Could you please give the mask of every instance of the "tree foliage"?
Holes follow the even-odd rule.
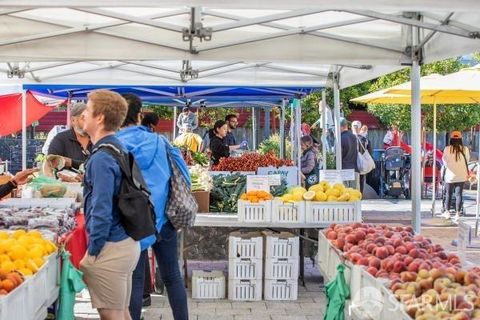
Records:
[[[439,105],[437,107],[437,129],[440,131],[463,130],[480,123],[480,109],[474,105]],[[397,124],[401,130],[409,131],[411,127],[411,105],[381,104],[368,104],[368,111],[380,119],[381,123],[387,126],[393,124]],[[458,71],[465,66],[460,63],[459,59],[448,59],[446,60],[425,64],[421,69],[421,75],[423,76],[436,73],[444,75]],[[374,81],[370,87],[369,91],[372,92],[383,89],[406,82],[410,80],[410,69],[407,68],[381,77]],[[422,123],[428,130],[432,130],[433,126],[433,105],[422,105]],[[474,58],[480,58],[478,54]]]

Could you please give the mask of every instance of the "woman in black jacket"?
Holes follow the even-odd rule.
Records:
[[[36,169],[29,169],[18,172],[10,181],[4,184],[0,185],[0,199],[6,196],[7,195],[18,186],[21,185],[28,183],[31,179],[30,175],[39,170],[35,168]]]
[[[226,121],[219,120],[215,122],[213,129],[209,131],[211,158],[213,165],[217,165],[221,158],[228,157],[230,156],[230,151],[239,149],[241,145],[228,146],[224,144],[224,139],[228,132],[228,126]]]

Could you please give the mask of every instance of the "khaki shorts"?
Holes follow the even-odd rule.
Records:
[[[132,284],[132,274],[137,264],[140,253],[140,247],[139,243],[130,238],[117,242],[107,242],[93,263],[88,260],[86,254],[80,263],[80,270],[85,274],[83,278],[89,290],[93,307],[99,309],[126,309],[129,307]]]

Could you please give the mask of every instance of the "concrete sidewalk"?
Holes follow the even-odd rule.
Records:
[[[306,259],[305,264],[306,269],[305,273],[306,287],[299,286],[298,301],[277,301],[239,302],[224,300],[191,300],[191,292],[188,292],[189,320],[315,320],[322,319],[327,303],[319,272],[310,259]],[[173,320],[167,296],[152,295],[152,306],[144,309],[144,320]],[[99,319],[98,313],[92,309],[88,296],[77,299],[75,307],[76,320]],[[226,273],[228,266],[228,261],[189,261],[189,270],[222,270]]]

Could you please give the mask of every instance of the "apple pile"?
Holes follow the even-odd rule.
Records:
[[[420,269],[418,274],[410,272],[403,272],[399,280],[392,281],[390,288],[394,293],[395,297],[405,305],[406,312],[415,319],[425,320],[434,319],[452,319],[459,320],[480,319],[480,272],[477,268],[467,271],[452,267],[444,268]]]
[[[325,235],[337,249],[343,251],[344,256],[355,265],[363,265],[371,275],[392,280],[400,279],[403,272],[410,272],[415,275],[422,269],[427,270],[452,267],[459,268],[461,260],[454,254],[447,254],[441,246],[432,244],[431,240],[419,235],[414,235],[412,227],[393,227],[385,225],[375,225],[360,223],[345,225],[332,224],[325,231]]]

